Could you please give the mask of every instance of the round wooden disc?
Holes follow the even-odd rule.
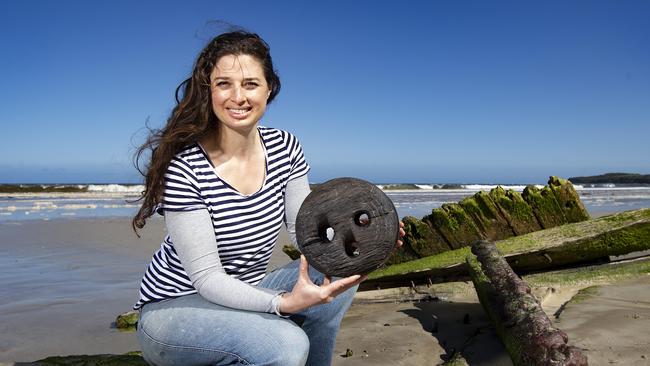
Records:
[[[336,178],[320,185],[311,192],[303,203],[298,213],[296,224],[297,241],[301,251],[312,266],[326,275],[344,277],[356,274],[366,274],[378,268],[388,259],[396,245],[399,234],[399,219],[393,203],[383,191],[371,183],[355,178]]]

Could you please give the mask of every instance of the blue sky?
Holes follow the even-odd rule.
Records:
[[[544,183],[549,175],[572,176],[598,174],[615,171],[650,173],[650,1],[333,1],[329,2],[207,1],[148,2],[124,1],[46,1],[12,0],[0,3],[0,68],[3,76],[0,85],[0,182],[140,182],[131,160],[135,145],[143,141],[146,120],[153,128],[162,126],[174,103],[173,94],[177,84],[189,75],[195,57],[206,42],[225,29],[214,21],[226,21],[258,33],[270,44],[283,89],[263,119],[262,124],[288,130],[299,136],[312,169],[309,180],[317,182],[340,176],[353,176],[377,182],[423,182]]]

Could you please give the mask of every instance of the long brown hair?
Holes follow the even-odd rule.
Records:
[[[268,44],[256,34],[241,30],[221,34],[211,40],[198,56],[193,68],[191,77],[183,81],[176,89],[176,98],[177,104],[173,109],[163,129],[151,129],[145,143],[138,148],[134,156],[134,166],[145,178],[145,187],[138,201],[142,201],[140,209],[132,220],[132,227],[135,232],[144,227],[147,219],[155,213],[157,205],[161,202],[164,189],[164,175],[172,158],[184,147],[199,140],[210,133],[216,133],[218,120],[212,110],[211,101],[210,74],[220,58],[225,55],[249,55],[255,57],[262,65],[267,83],[271,92],[267,100],[269,104],[280,91],[280,80],[273,66]],[[140,164],[146,154],[150,152],[150,162],[142,169]]]

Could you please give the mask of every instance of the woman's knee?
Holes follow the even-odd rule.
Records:
[[[220,344],[208,345],[190,345],[183,342],[179,344],[172,344],[165,340],[158,339],[147,332],[143,327],[139,328],[137,334],[143,355],[146,361],[153,365],[168,365],[241,364],[277,366],[304,366],[309,356],[310,343],[309,339],[303,330],[294,325],[288,327],[283,325],[268,333],[261,330],[257,338],[240,339],[240,343],[227,348]]]
[[[267,364],[274,365],[305,365],[309,354],[310,344],[309,339],[305,332],[298,326],[292,324],[284,328],[275,336],[278,337],[268,344],[271,349],[267,350],[267,353],[270,357]]]
[[[212,310],[213,317],[208,317],[196,308],[188,309],[180,306],[160,309],[151,306],[142,312],[138,330],[138,337],[145,359],[152,364],[163,365],[176,365],[192,359],[192,364],[227,364],[231,362],[243,364],[270,365],[305,365],[309,351],[309,339],[303,330],[289,319],[283,319],[271,314],[243,312],[230,310],[220,311]],[[205,320],[198,323],[197,318]]]

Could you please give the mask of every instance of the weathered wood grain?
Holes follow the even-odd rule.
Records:
[[[305,255],[312,266],[327,275],[342,277],[358,274],[366,274],[380,267],[388,258],[394,250],[399,233],[399,218],[392,202],[376,185],[354,178],[337,178],[321,184],[310,193],[303,203],[299,211],[296,223],[296,236],[301,252]]]

